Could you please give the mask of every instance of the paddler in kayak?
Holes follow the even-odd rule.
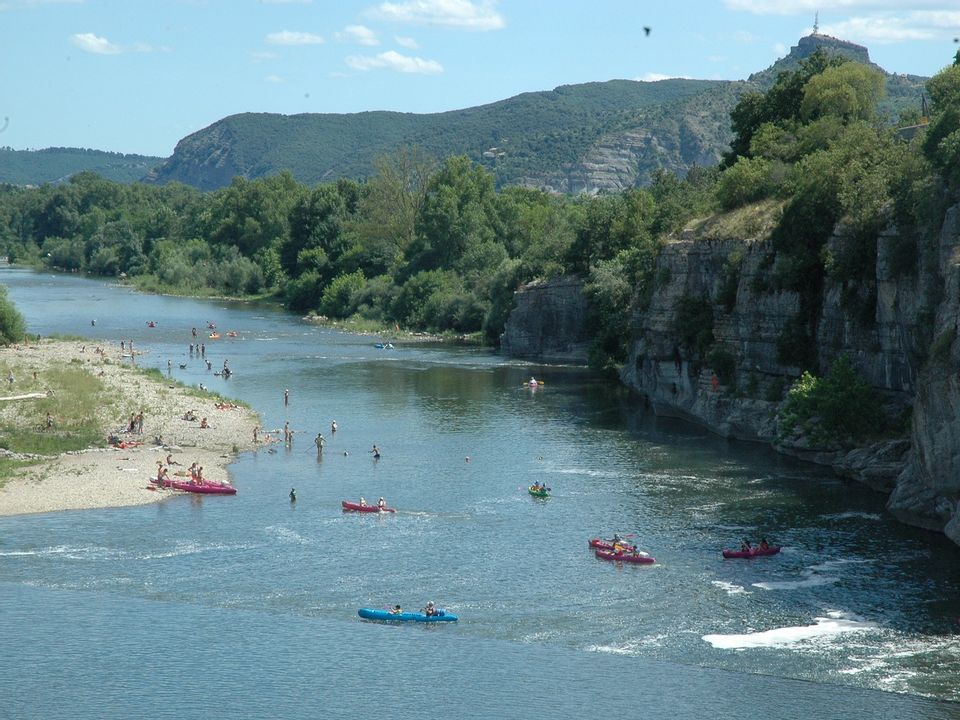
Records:
[[[390,612],[391,614],[398,615],[402,613],[402,609],[401,605],[398,604],[394,606],[394,607]]]
[[[768,550],[770,546],[766,538],[762,538],[758,545],[758,549],[761,550]]]
[[[380,497],[377,504],[378,508],[382,511],[386,509],[386,503],[384,497]]]
[[[358,504],[362,507],[366,507],[367,503],[364,497],[361,496]]]
[[[433,602],[434,601],[428,601],[426,605],[422,610],[423,614],[429,617],[439,614]]]

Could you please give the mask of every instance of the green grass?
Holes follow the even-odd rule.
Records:
[[[105,437],[96,411],[116,403],[116,399],[108,392],[102,382],[86,370],[67,363],[46,369],[34,379],[32,369],[2,363],[0,370],[4,377],[11,373],[24,379],[15,381],[13,395],[50,389],[54,395],[42,399],[15,401],[16,407],[5,407],[0,426],[0,446],[17,453],[53,455],[105,444]],[[54,427],[49,429],[44,426],[47,412],[54,418]]]
[[[20,475],[20,471],[24,468],[34,466],[37,461],[29,460],[16,460],[4,457],[0,457],[0,489],[4,486],[7,480],[13,477]]]

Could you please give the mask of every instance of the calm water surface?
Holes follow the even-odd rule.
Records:
[[[145,352],[140,364],[165,369],[171,359],[173,377],[248,401],[262,414],[265,429],[289,424],[299,432],[291,448],[244,455],[232,466],[236,497],[177,497],[144,507],[0,518],[0,718],[205,717],[333,717],[960,718],[959,549],[939,536],[900,526],[883,513],[883,497],[755,446],[729,443],[688,425],[652,419],[631,398],[579,368],[529,366],[483,351],[421,346],[376,350],[373,339],[312,327],[285,313],[254,305],[146,296],[92,280],[7,269],[0,276],[34,333],[82,333],[105,345],[131,339]],[[420,606],[430,599],[460,615],[458,625],[393,627],[359,621],[357,607]],[[659,561],[651,568],[598,561],[586,547],[589,536],[628,532]],[[208,321],[239,336],[205,343],[214,370],[227,358],[235,376],[223,381],[188,353],[191,326],[203,333]],[[785,547],[780,556],[752,561],[722,561],[719,549],[763,534]],[[400,512],[387,517],[343,515],[339,501],[384,495]],[[535,500],[524,489],[536,479],[554,488],[551,499]],[[318,461],[311,440],[318,430],[329,437],[324,457]],[[521,385],[532,373],[547,380],[533,393]],[[375,443],[384,455],[376,462],[368,452]]]

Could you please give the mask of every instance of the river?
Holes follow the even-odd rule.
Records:
[[[0,278],[35,334],[80,333],[103,345],[134,339],[145,365],[171,370],[173,377],[250,402],[270,429],[288,423],[298,432],[291,447],[242,455],[232,466],[236,497],[179,496],[151,506],[0,518],[0,718],[211,717],[556,718],[960,718],[960,595],[960,549],[941,536],[900,525],[884,512],[884,496],[758,446],[728,442],[687,424],[654,418],[622,390],[580,368],[529,365],[482,350],[417,344],[379,350],[373,338],[318,328],[269,306],[140,295],[126,288],[73,276],[4,268]],[[357,607],[421,606],[429,599],[459,615],[459,624],[396,627],[360,621]],[[625,566],[596,559],[586,546],[589,536],[626,533],[658,559],[653,566]],[[205,335],[208,321],[239,336],[204,342],[214,370],[228,360],[234,376],[219,378],[188,353],[192,326]],[[721,559],[720,548],[763,535],[784,546],[781,555],[748,561]],[[386,517],[342,514],[339,501],[383,496],[400,511]],[[548,500],[532,499],[525,487],[536,480],[553,488]],[[319,460],[311,442],[318,430],[329,440]],[[534,392],[522,385],[532,374],[547,381]]]

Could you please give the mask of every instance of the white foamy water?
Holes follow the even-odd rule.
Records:
[[[740,649],[782,647],[787,647],[848,633],[870,630],[878,626],[874,623],[848,617],[841,612],[827,612],[828,617],[816,617],[813,625],[785,627],[745,634],[710,634],[702,636],[703,640],[717,649]]]
[[[830,520],[865,519],[870,520],[877,521],[881,520],[881,515],[877,513],[873,513],[854,511],[850,511],[846,512],[821,515],[821,519]]]
[[[724,581],[715,580],[710,584],[724,591],[729,595],[748,594],[746,595],[753,594],[742,586],[732,583]]]

